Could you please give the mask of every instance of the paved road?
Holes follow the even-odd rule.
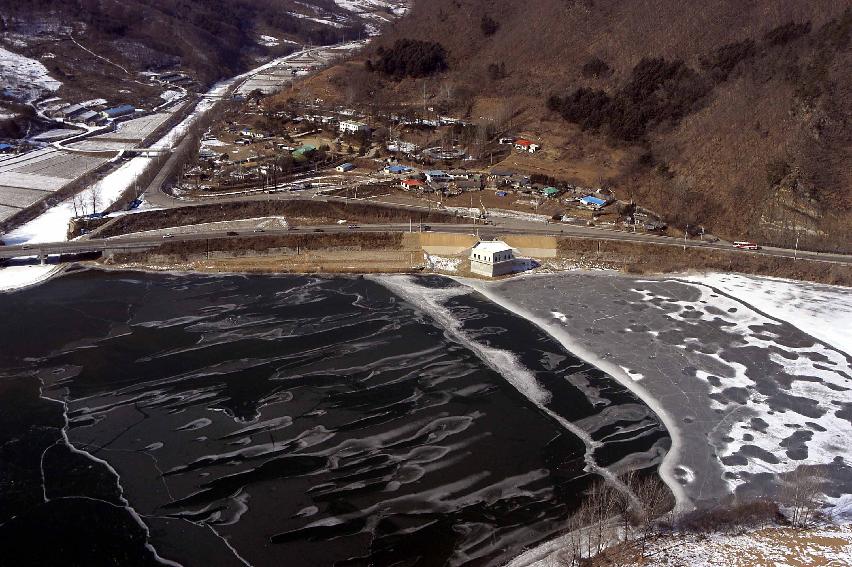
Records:
[[[491,217],[488,225],[477,225],[483,238],[497,237],[501,234],[538,234],[572,236],[607,241],[622,241],[645,242],[659,245],[697,247],[725,250],[734,249],[731,243],[723,241],[711,242],[696,239],[688,240],[646,232],[630,232],[602,227],[592,227],[562,223],[545,224],[520,218],[502,217]],[[287,182],[273,188],[278,190],[270,193],[262,188],[237,194],[188,198],[177,198],[157,190],[145,195],[151,202],[161,207],[170,208],[201,204],[243,201],[296,200],[308,199],[326,202],[361,202],[410,210],[414,213],[425,212],[436,212],[437,208],[420,205],[384,202],[374,199],[354,199],[349,197],[329,196],[322,193],[329,187],[320,187],[299,191],[288,190],[295,182]],[[852,265],[852,255],[813,252],[772,247],[762,247],[760,251],[742,252],[747,253],[822,261]],[[339,185],[335,184],[335,188],[352,188],[382,180],[366,180],[361,176],[351,182]],[[434,230],[443,232],[447,230],[433,223]],[[390,231],[393,225],[386,225]],[[456,228],[460,225],[447,225]]]
[[[73,241],[22,245],[0,247],[0,258],[16,258],[33,256],[68,255],[121,250],[141,250],[155,247],[165,242],[194,241],[215,238],[233,238],[249,236],[312,233],[390,232],[403,232],[420,229],[418,223],[395,223],[389,224],[348,226],[344,225],[329,225],[268,230],[262,232],[240,231],[235,237],[226,230],[204,230],[193,233],[175,234],[166,239],[159,230],[157,234],[140,233],[104,239],[82,239]],[[513,221],[494,225],[468,224],[444,224],[432,223],[428,226],[432,232],[467,232],[478,235],[484,239],[496,238],[508,234],[528,234],[577,237],[603,241],[631,241],[670,246],[732,250],[732,245],[723,242],[713,243],[696,240],[686,241],[670,237],[617,231],[609,231],[597,228],[557,224],[546,224],[511,220]],[[852,256],[798,251],[798,257],[824,262],[852,265]],[[764,248],[758,251],[740,251],[744,254],[757,254],[792,258],[797,254],[791,250],[775,248]]]

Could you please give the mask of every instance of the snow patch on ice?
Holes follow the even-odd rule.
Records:
[[[852,291],[845,287],[788,280],[776,278],[719,273],[711,273],[699,276],[687,276],[685,280],[711,286],[722,292],[736,297],[774,318],[782,320],[852,356]]]
[[[714,322],[723,331],[735,337],[734,341],[724,349],[714,353],[701,350],[689,358],[692,365],[699,366],[712,362],[707,368],[696,368],[694,376],[708,385],[712,396],[711,407],[726,414],[725,427],[730,429],[722,439],[711,441],[722,468],[729,473],[724,478],[733,491],[750,474],[765,472],[777,474],[793,471],[801,464],[827,464],[852,453],[852,430],[848,421],[838,416],[839,408],[852,406],[852,390],[848,387],[852,372],[852,361],[844,353],[816,341],[806,346],[791,346],[777,339],[779,334],[765,331],[772,328],[781,331],[784,324],[763,314],[748,304],[750,294],[738,292],[732,298],[701,282],[682,282],[698,290],[700,296],[694,301],[678,300],[664,294],[646,289],[632,289],[649,304],[666,311],[669,318],[688,325],[698,321]],[[743,363],[731,359],[731,353],[746,348],[767,353],[767,358],[782,369],[784,375],[792,378],[787,386],[780,382],[778,394],[765,394],[760,382],[769,380],[762,367],[759,375],[750,375],[751,370]],[[803,439],[804,454],[783,444],[795,432],[807,433],[807,438]],[[790,307],[786,314],[792,320],[811,320],[817,313],[811,309],[801,317]],[[734,388],[745,397],[744,402],[731,401],[721,394]],[[751,426],[751,417],[762,419],[766,426],[759,428]],[[686,351],[692,340],[686,339],[678,347]],[[801,404],[800,412],[796,406],[787,407],[789,403]],[[795,402],[779,400],[784,395]],[[754,448],[765,453],[753,455]],[[774,300],[769,305],[778,307]]]

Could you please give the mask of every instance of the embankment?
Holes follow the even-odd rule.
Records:
[[[448,213],[435,211],[412,211],[404,208],[367,203],[288,199],[281,200],[245,201],[198,205],[146,212],[123,216],[102,231],[98,236],[106,238],[129,233],[206,223],[273,216],[284,216],[294,225],[304,219],[309,224],[332,224],[344,219],[351,222],[368,223],[408,223],[414,215],[414,222],[451,223],[463,223],[466,219]]]
[[[391,273],[416,271],[422,268],[424,256],[415,242],[402,233],[342,233],[338,234],[302,234],[268,235],[239,238],[218,238],[189,241],[168,242],[148,251],[113,252],[102,259],[107,266],[116,264],[155,269],[182,269],[221,272],[272,273],[284,272],[303,273]]]
[[[613,269],[635,274],[666,273],[694,270],[703,270],[761,275],[839,285],[852,286],[852,266],[842,264],[775,256],[739,250],[728,250],[693,248],[684,249],[678,246],[652,243],[586,239],[582,238],[563,237],[558,239],[557,250],[559,259],[571,261],[579,267],[593,267]]]

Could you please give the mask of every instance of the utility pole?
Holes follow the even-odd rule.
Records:
[[[683,249],[685,252],[686,248],[686,244],[689,227],[688,223],[686,226],[686,229],[684,233],[684,240]]]
[[[799,235],[797,230],[796,235],[795,249],[794,256],[794,261],[797,260],[799,243]]]

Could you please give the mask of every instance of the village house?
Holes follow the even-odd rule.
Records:
[[[426,180],[429,184],[442,183],[448,183],[452,181],[452,177],[444,171],[438,170],[430,170],[425,172]]]
[[[60,117],[66,120],[71,120],[87,111],[86,107],[80,104],[73,104],[64,108],[59,111],[59,117]]]
[[[92,110],[88,110],[78,116],[75,120],[79,122],[83,123],[89,126],[96,126],[104,124],[106,120],[101,113]]]
[[[337,172],[344,173],[352,170],[355,169],[355,165],[347,162],[338,166],[335,168]]]
[[[481,181],[476,179],[456,178],[449,185],[451,189],[459,190],[459,192],[464,191],[478,191],[482,189]]]
[[[410,191],[417,191],[421,190],[425,185],[423,181],[416,179],[403,179],[400,185],[403,190]]]
[[[518,150],[527,152],[532,153],[539,151],[540,147],[539,145],[528,140],[524,139],[519,139],[514,142],[514,147]]]
[[[396,140],[388,143],[386,147],[388,151],[393,152],[399,152],[407,154],[413,154],[417,152],[419,148],[416,144],[408,142]]]
[[[590,195],[584,197],[579,200],[581,204],[585,207],[593,210],[597,210],[602,208],[606,204],[605,200]]]
[[[412,168],[403,165],[396,164],[392,165],[389,165],[384,168],[385,172],[391,175],[399,175],[406,174],[412,171]]]
[[[107,109],[102,112],[104,116],[109,119],[113,119],[129,115],[134,113],[136,109],[132,105],[128,104],[124,104],[119,106]]]
[[[369,132],[369,128],[366,123],[355,121],[346,120],[339,123],[339,130],[341,133],[356,134],[360,132]]]
[[[471,272],[475,274],[492,277],[513,273],[516,269],[516,261],[513,248],[502,241],[497,240],[493,241],[481,241],[474,245],[470,253]]]

